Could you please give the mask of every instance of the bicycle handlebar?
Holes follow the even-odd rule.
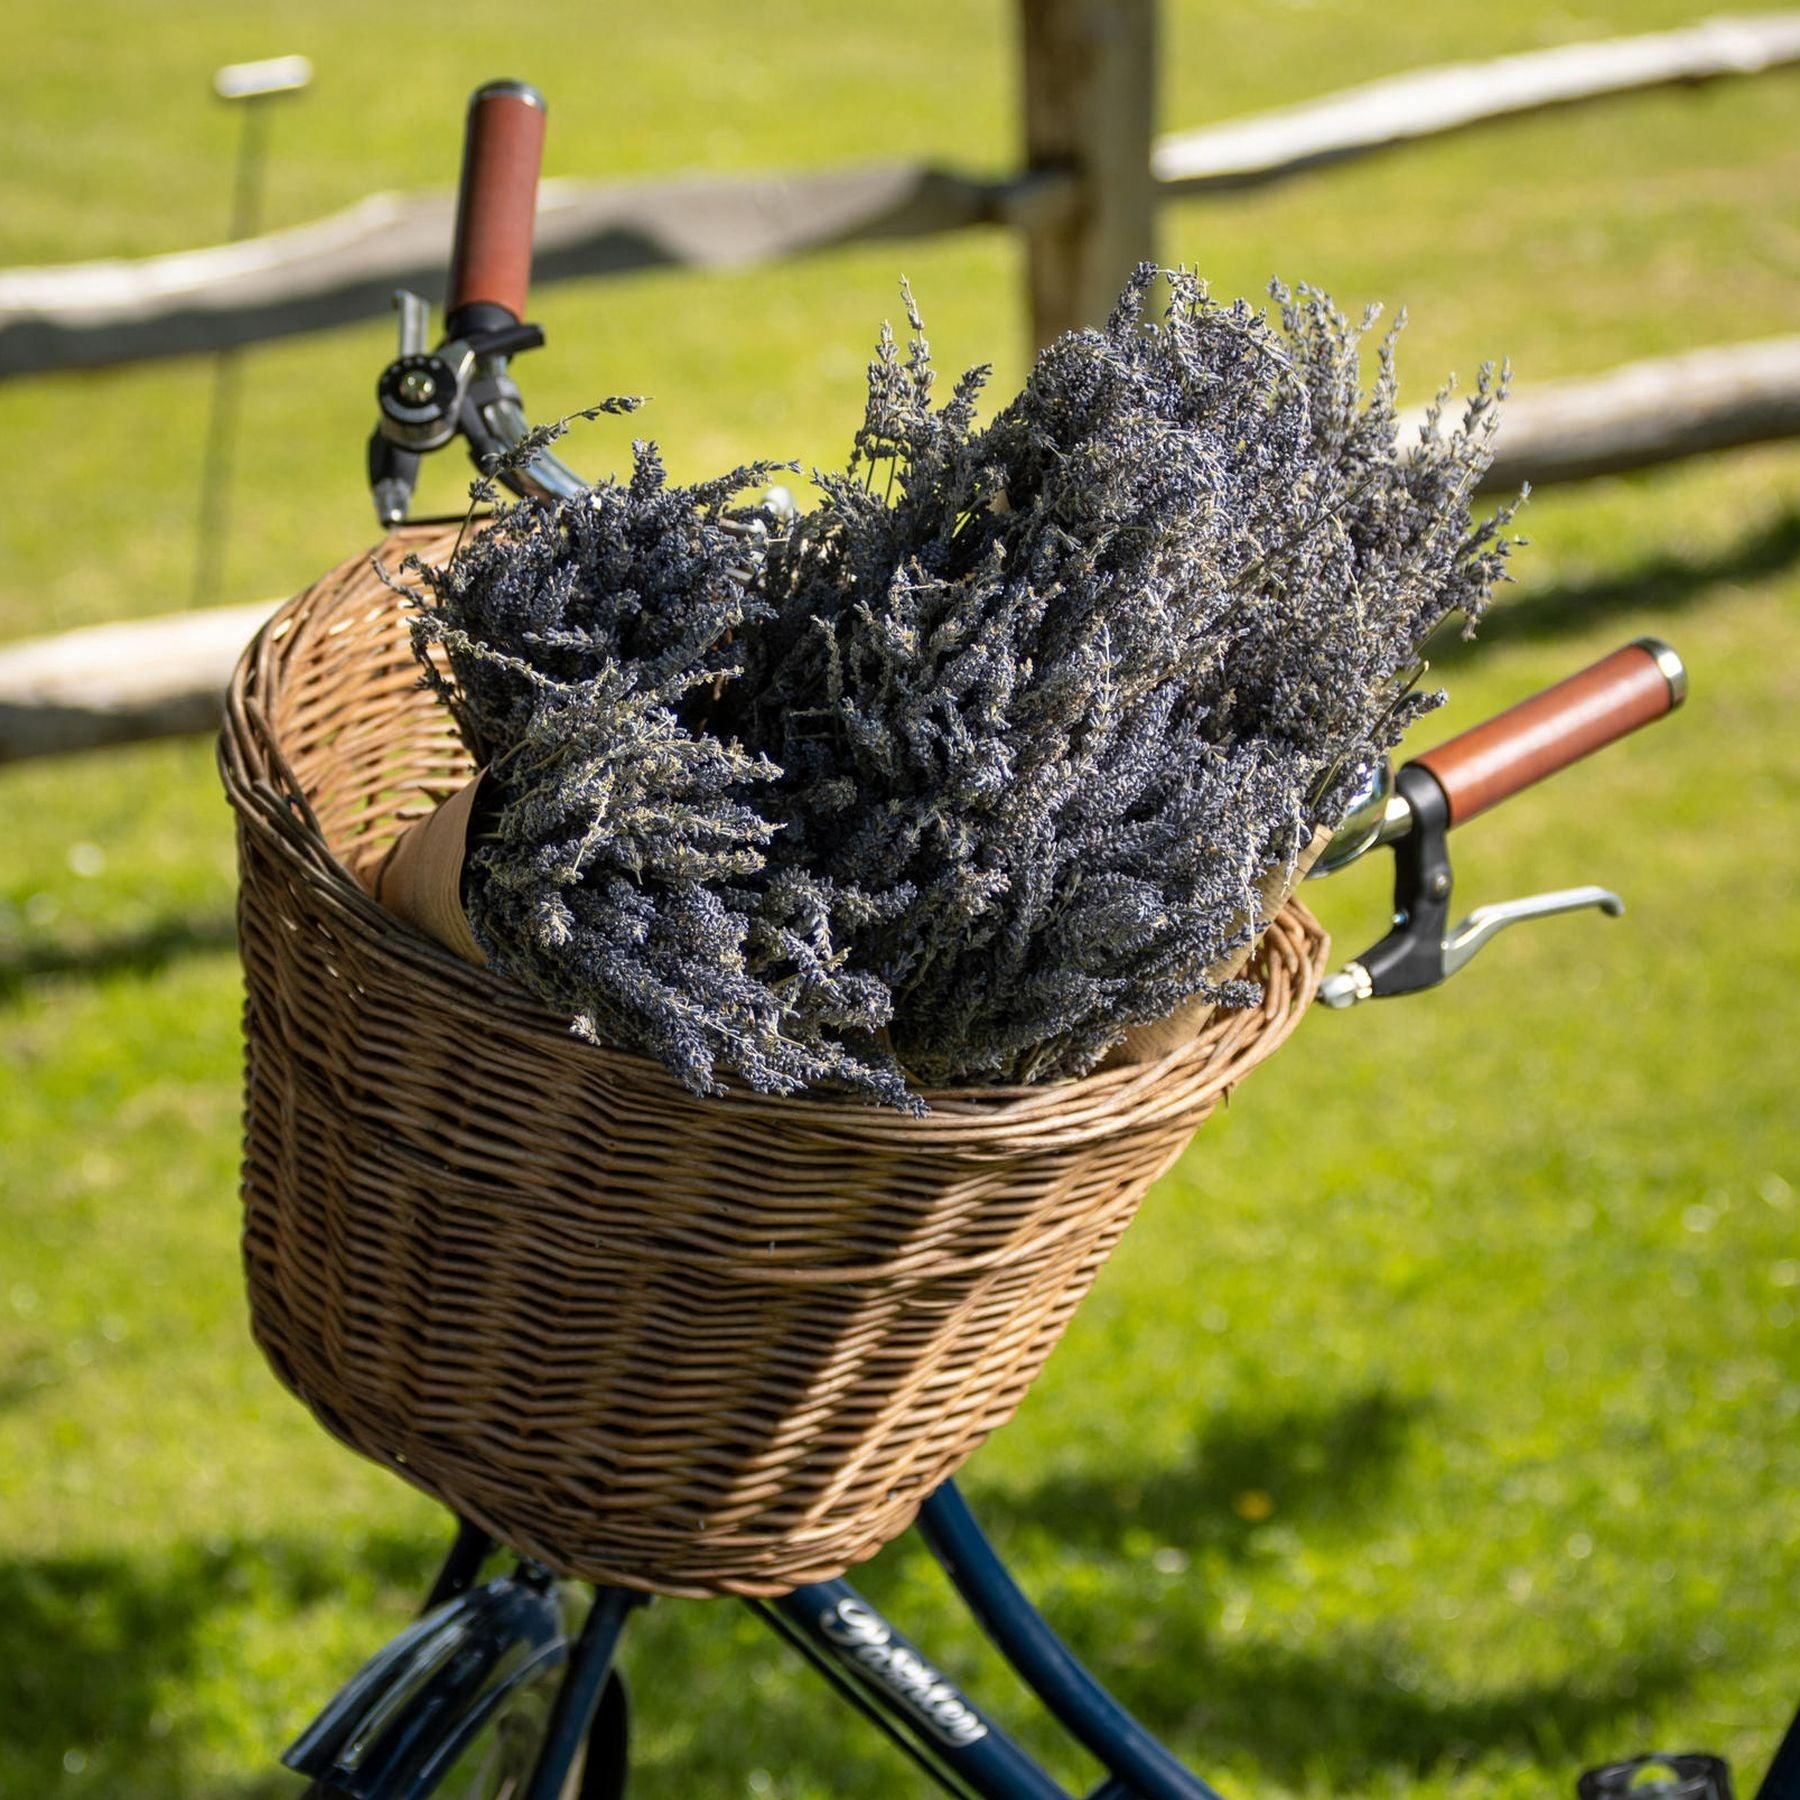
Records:
[[[530,278],[537,189],[545,138],[546,108],[540,93],[523,82],[507,80],[488,83],[472,95],[467,118],[446,312],[453,336],[459,329],[458,315],[477,304],[499,308],[515,323],[524,318]]]
[[[1415,763],[1429,772],[1444,792],[1450,827],[1459,826],[1513,795],[1676,709],[1686,696],[1687,673],[1677,653],[1660,639],[1639,639],[1415,758]]]
[[[1594,908],[1616,917],[1625,909],[1617,894],[1592,884],[1480,906],[1457,925],[1449,921],[1453,877],[1447,841],[1450,829],[1674,709],[1686,698],[1687,676],[1679,655],[1660,639],[1642,638],[1410,761],[1390,778],[1382,762],[1317,861],[1314,872],[1332,872],[1384,843],[1395,847],[1394,926],[1382,940],[1320,984],[1319,999],[1334,1009],[1435,986],[1460,970],[1496,934],[1514,924]]]

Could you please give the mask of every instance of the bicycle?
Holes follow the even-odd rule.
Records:
[[[484,1568],[501,1547],[476,1523],[462,1519],[418,1621],[376,1655],[284,1755],[321,1800],[421,1800],[428,1795],[507,1800],[616,1800],[629,1776],[629,1704],[614,1656],[639,1594],[609,1587],[584,1595],[529,1559],[484,1580]],[[1688,680],[1679,656],[1663,642],[1643,638],[1390,772],[1384,763],[1350,807],[1313,872],[1327,876],[1382,848],[1394,854],[1394,926],[1379,942],[1324,982],[1319,998],[1338,1009],[1439,986],[1511,925],[1575,911],[1623,912],[1617,895],[1583,886],[1478,908],[1453,924],[1450,831],[1681,704]],[[417,294],[398,294],[399,350],[377,382],[379,420],[368,446],[368,481],[384,527],[406,520],[422,457],[460,438],[483,470],[497,468],[515,492],[554,499],[582,493],[582,480],[535,439],[509,363],[544,338],[524,317],[545,109],[535,89],[505,81],[479,89],[470,103],[443,337],[429,347],[429,307]],[[1072,1800],[1064,1788],[851,1583],[838,1578],[747,1605],[945,1792],[969,1800]],[[1084,1670],[1021,1590],[951,1482],[924,1503],[917,1530],[965,1605],[1050,1714],[1107,1772],[1087,1800],[1220,1800],[1214,1788],[1182,1764]],[[1645,1756],[1585,1772],[1581,1800],[1629,1794],[1729,1800],[1729,1774],[1720,1758],[1697,1754]],[[1800,1717],[1794,1722],[1760,1791],[1760,1800],[1800,1796]]]

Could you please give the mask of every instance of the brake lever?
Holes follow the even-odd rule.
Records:
[[[505,373],[506,359],[544,344],[542,327],[500,319],[448,339],[428,350],[429,306],[422,297],[403,289],[395,291],[392,302],[399,316],[398,350],[377,381],[378,421],[368,447],[368,477],[378,518],[385,527],[403,523],[409,510],[422,456],[445,446],[459,434],[466,438],[479,467],[505,448],[491,428],[486,414],[497,404],[517,403],[517,390]]]
[[[1497,933],[1514,924],[1594,908],[1611,917],[1624,916],[1625,902],[1615,892],[1596,885],[1585,885],[1477,907],[1455,927],[1444,943],[1444,975],[1446,979],[1464,967]]]
[[[1329,1007],[1342,1010],[1368,1000],[1422,991],[1441,984],[1462,969],[1500,932],[1514,924],[1594,908],[1613,918],[1624,914],[1624,903],[1616,893],[1598,886],[1583,886],[1479,906],[1453,927],[1448,920],[1454,877],[1448,853],[1449,806],[1435,776],[1418,764],[1408,764],[1393,777],[1391,797],[1384,798],[1377,826],[1364,848],[1391,841],[1395,857],[1394,926],[1380,942],[1321,983],[1318,998]]]

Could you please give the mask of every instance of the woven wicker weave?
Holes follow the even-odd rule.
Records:
[[[1047,1087],[934,1096],[923,1120],[830,1099],[693,1098],[650,1061],[586,1046],[522,993],[397,925],[362,887],[400,829],[468,776],[468,761],[441,705],[418,685],[399,603],[360,557],[284,607],[249,649],[231,688],[220,760],[239,826],[247,1050],[244,1249],[255,1333],[277,1373],[335,1434],[525,1552],[566,1573],[671,1594],[767,1594],[840,1573],[904,1530],[922,1500],[1013,1412],[1142,1198],[1226,1091],[1285,1038],[1315,992],[1325,941],[1304,910],[1290,901],[1259,953],[1267,994],[1260,1010],[1215,1015],[1196,1039],[1159,1062]],[[378,554],[446,554],[454,534],[410,531]]]

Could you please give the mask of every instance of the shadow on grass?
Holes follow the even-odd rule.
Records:
[[[47,1384],[54,1379],[57,1364],[53,1345],[48,1338],[40,1335],[28,1339],[0,1362],[0,1413],[34,1400]]]
[[[1429,658],[1436,667],[1452,665],[1491,642],[1528,637],[1556,637],[1585,631],[1616,613],[1650,610],[1673,614],[1705,599],[1717,586],[1769,577],[1800,563],[1800,510],[1781,513],[1719,553],[1707,557],[1658,556],[1593,580],[1560,585],[1502,600],[1484,621],[1478,638],[1466,643],[1453,628],[1440,632],[1429,646]]]
[[[1523,1675],[1454,1678],[1424,1659],[1398,1628],[1341,1627],[1299,1647],[1212,1629],[1193,1597],[1174,1592],[1147,1618],[1141,1589],[1117,1586],[1100,1573],[1060,1601],[1053,1622],[1096,1675],[1146,1727],[1200,1774],[1227,1764],[1259,1775],[1230,1785],[1248,1794],[1271,1785],[1304,1792],[1404,1791],[1410,1783],[1485,1762],[1513,1762],[1540,1770],[1545,1794],[1568,1794],[1577,1770],[1633,1746],[1638,1719],[1658,1702],[1688,1690],[1695,1659],[1675,1638]],[[708,1660],[689,1608],[664,1608],[640,1622],[627,1657],[651,1734],[641,1762],[656,1793],[707,1795],[740,1791],[747,1767],[776,1771],[778,1789],[854,1795],[926,1792],[876,1733],[831,1697],[799,1660],[741,1645],[723,1661]],[[895,1604],[895,1622],[910,1633],[1061,1778],[1084,1791],[1092,1771],[1038,1709],[971,1665],[968,1627],[931,1610]],[[673,1742],[653,1729],[673,1708],[705,1720]],[[895,1573],[858,1583],[885,1601]]]
[[[1134,1583],[1132,1595],[1061,1600],[1054,1624],[1143,1723],[1199,1759],[1247,1761],[1288,1783],[1354,1784],[1375,1775],[1416,1776],[1499,1752],[1532,1755],[1552,1768],[1574,1768],[1617,1747],[1611,1728],[1688,1684],[1691,1659],[1673,1645],[1652,1644],[1607,1660],[1586,1658],[1567,1674],[1462,1690],[1423,1665],[1398,1630],[1348,1628],[1314,1651],[1216,1632],[1202,1596],[1174,1588],[1149,1622]],[[976,1511],[1003,1548],[1011,1535],[1129,1560],[1143,1542],[1252,1562],[1262,1522],[1343,1529],[1379,1511],[1427,1403],[1375,1386],[1315,1404],[1229,1413],[1210,1423],[1181,1460],[1143,1474],[1057,1474],[1024,1491],[983,1493]]]
[[[228,914],[163,920],[142,929],[95,938],[45,942],[0,951],[0,1005],[15,999],[32,980],[69,976],[97,977],[122,973],[150,975],[186,955],[230,948],[236,944],[235,922]]]
[[[144,1558],[104,1555],[0,1560],[0,1791],[118,1795],[138,1800],[288,1800],[299,1784],[275,1767],[276,1741],[256,1774],[220,1777],[170,1705],[192,1689],[235,1692],[243,1679],[237,1619],[252,1614],[300,1635],[307,1611],[349,1591],[364,1605],[371,1585],[405,1602],[422,1593],[442,1545],[420,1533],[370,1532],[342,1544],[283,1536],[180,1546]],[[1399,1631],[1348,1629],[1306,1649],[1225,1635],[1209,1625],[1210,1610],[1173,1594],[1145,1634],[1141,1597],[1101,1583],[1060,1608],[1057,1625],[1147,1726],[1201,1768],[1227,1758],[1293,1786],[1398,1781],[1500,1754],[1532,1758],[1560,1775],[1617,1748],[1622,1723],[1687,1684],[1687,1659],[1659,1645],[1582,1662],[1566,1674],[1459,1688],[1424,1664]],[[825,1792],[892,1793],[902,1765],[796,1661],[741,1650],[716,1663],[695,1607],[660,1607],[637,1634],[645,1713],[706,1718],[681,1747],[651,1748],[645,1768],[659,1792],[737,1792],[751,1765],[816,1777]],[[955,1634],[918,1620],[928,1645]],[[1043,1730],[1027,1725],[1026,1740],[1050,1751]],[[1074,1497],[1059,1483],[1059,1507]]]
[[[1025,1492],[982,1494],[978,1513],[1003,1544],[1009,1528],[1033,1530],[1055,1541],[1084,1549],[1117,1550],[1127,1534],[1177,1548],[1217,1547],[1242,1551],[1265,1518],[1291,1524],[1352,1516],[1378,1500],[1426,1403],[1376,1386],[1331,1402],[1225,1414],[1212,1422],[1180,1460],[1143,1473],[1068,1472],[1051,1476]]]
[[[169,1698],[200,1682],[231,1684],[240,1660],[228,1638],[234,1612],[288,1619],[354,1587],[365,1592],[370,1581],[408,1596],[423,1594],[442,1547],[415,1534],[358,1533],[346,1544],[286,1537],[183,1545],[141,1557],[98,1555],[0,1560],[0,1792],[41,1795],[62,1791],[154,1797],[291,1795],[298,1784],[275,1765],[281,1744],[271,1743],[264,1771],[223,1785],[195,1770],[194,1753],[167,1712]]]
[[[1180,1633],[1157,1641],[1166,1672],[1119,1689],[1149,1728],[1182,1749],[1202,1770],[1209,1761],[1248,1762],[1285,1783],[1300,1785],[1325,1773],[1334,1788],[1434,1774],[1498,1755],[1530,1757],[1545,1768],[1551,1792],[1568,1792],[1581,1765],[1617,1752],[1620,1730],[1651,1705],[1688,1687],[1692,1659],[1664,1644],[1583,1664],[1570,1672],[1458,1691],[1395,1641],[1344,1633],[1316,1651],[1225,1642]]]

